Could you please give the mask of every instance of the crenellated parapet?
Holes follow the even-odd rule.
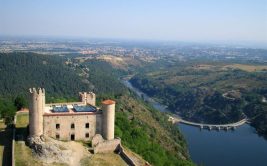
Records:
[[[96,104],[96,95],[92,92],[79,92],[80,100],[80,101],[86,103],[84,104],[95,106]]]
[[[114,140],[115,118],[115,101],[111,100],[106,100],[102,102],[101,108],[95,107],[96,103],[96,95],[92,92],[79,92],[80,102],[53,103],[47,104],[45,102],[45,89],[41,88],[29,88],[29,104],[30,102],[29,111],[29,137],[34,138],[39,137],[43,135],[46,136],[61,140],[88,140],[92,139],[95,134],[99,134],[103,135],[103,138],[107,140]],[[103,144],[104,148],[107,144]]]
[[[39,88],[37,89],[33,87],[34,88],[30,88],[29,90],[31,94],[39,94],[37,95],[41,94],[43,94],[41,95],[45,94],[45,89],[43,88]]]

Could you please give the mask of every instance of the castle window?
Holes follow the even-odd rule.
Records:
[[[74,129],[75,128],[75,124],[73,122],[71,125],[71,129]]]
[[[56,139],[60,139],[60,135],[58,134],[56,134]]]
[[[89,133],[86,133],[85,136],[85,138],[89,138]]]
[[[56,124],[56,129],[60,129],[60,124]]]
[[[85,128],[89,128],[89,123],[86,123],[85,126]]]

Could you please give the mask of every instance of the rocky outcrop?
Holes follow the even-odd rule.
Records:
[[[64,142],[57,141],[50,138],[45,138],[41,136],[42,137],[29,137],[27,141],[28,145],[32,150],[33,151],[33,155],[39,159],[40,160],[46,163],[51,163],[55,162],[60,163],[71,163],[73,162],[74,152],[73,150],[66,146]]]
[[[47,162],[45,163],[62,162],[66,162],[70,159],[71,155],[71,151],[69,150],[64,150],[64,147],[60,146],[60,145],[53,142],[48,141],[43,137],[29,137],[28,140],[28,144],[29,146],[32,150],[34,155],[41,160]]]

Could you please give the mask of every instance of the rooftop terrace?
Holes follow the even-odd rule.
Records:
[[[75,114],[94,113],[98,112],[99,109],[96,107],[89,105],[83,105],[73,104],[55,105],[49,104],[51,105],[46,105],[45,110],[46,111],[44,111],[46,115],[61,114]]]

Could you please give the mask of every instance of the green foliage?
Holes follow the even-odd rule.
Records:
[[[84,91],[89,89],[89,84],[82,82],[80,77],[72,70],[66,67],[63,63],[63,59],[57,56],[38,55],[31,53],[0,53],[0,96],[11,97],[15,96],[19,93],[24,94],[22,95],[27,97],[28,89],[32,87],[45,87],[47,94],[47,100],[49,101],[51,97],[58,97],[63,96],[67,98],[71,97],[74,95],[78,94],[79,91]]]
[[[131,120],[127,119],[127,113],[121,112],[116,112],[116,122],[115,135],[121,137],[124,146],[126,146],[137,153],[144,157],[144,159],[148,161],[154,165],[192,165],[190,162],[174,157],[174,155],[165,150],[162,146],[156,142],[155,143],[155,139],[151,138],[146,131],[147,129],[145,125],[144,124],[140,125],[137,120]]]
[[[0,113],[1,119],[2,117],[5,121],[5,124],[8,125],[12,124],[14,117],[14,116],[16,112],[16,107],[15,107],[13,102],[9,100],[5,99],[1,99],[0,97]]]
[[[261,102],[263,97],[267,98],[267,78],[266,72],[248,72],[236,69],[227,69],[223,66],[227,64],[219,63],[206,62],[203,64],[209,64],[207,68],[200,68],[198,67],[201,62],[186,62],[182,63],[178,62],[170,66],[164,63],[158,62],[137,70],[140,72],[130,80],[133,85],[147,94],[152,97],[159,99],[163,104],[167,105],[170,110],[177,112],[185,118],[198,122],[215,123],[227,123],[237,121],[245,117],[246,116],[250,118],[252,122],[251,124],[256,128],[258,132],[266,135],[267,131],[267,118],[266,120],[267,110],[266,103]],[[235,98],[234,101],[222,95],[234,90],[235,94],[228,94],[231,98]]]
[[[251,125],[255,127],[257,131],[265,137],[267,138],[267,103],[263,103],[261,102],[262,98],[258,95],[260,94],[265,96],[267,93],[266,89],[258,89],[253,93],[249,93],[244,95],[244,96],[248,102],[248,104],[244,107],[244,111],[249,118],[250,118],[251,124]],[[256,92],[258,93],[255,93]]]
[[[115,70],[106,62],[94,60],[79,64],[77,68],[72,68],[65,66],[61,57],[39,55],[31,53],[12,53],[8,54],[0,53],[0,96],[5,96],[5,100],[0,99],[0,114],[2,118],[5,118],[8,123],[12,122],[16,110],[23,107],[28,104],[24,100],[27,96],[29,87],[44,87],[46,91],[47,102],[59,102],[74,101],[79,91],[89,91],[93,90],[97,95],[97,103],[99,104],[101,100],[111,98],[117,101],[117,108],[123,108],[121,102],[120,97],[129,94],[128,90],[118,79],[122,71]],[[115,134],[122,138],[123,145],[136,152],[154,165],[189,165],[192,163],[185,159],[189,159],[184,140],[179,132],[177,128],[166,125],[167,120],[163,118],[157,112],[153,112],[151,120],[156,121],[156,125],[164,127],[160,132],[151,126],[140,120],[147,115],[140,115],[141,117],[135,119],[129,120],[128,113],[134,113],[136,108],[131,107],[128,112],[116,112],[116,123]],[[167,147],[164,143],[159,143],[158,135],[163,134],[162,131],[169,133],[164,140],[170,141],[168,143],[174,145]],[[78,76],[77,72],[85,68],[89,68],[89,78]],[[185,158],[181,159],[178,154],[182,154]],[[15,106],[13,100],[16,95]],[[144,106],[140,102],[138,106]],[[18,93],[23,94],[17,97]]]
[[[118,79],[120,72],[117,70],[113,69],[111,65],[108,63],[104,61],[90,60],[89,62],[85,62],[83,65],[88,67],[90,71],[89,77],[89,81],[94,85],[93,91],[97,92],[99,96],[100,95],[112,95],[114,96],[123,94],[126,92],[126,88],[124,86]]]
[[[16,105],[17,110],[21,110],[21,109],[26,107],[27,106],[27,102],[25,98],[22,96],[20,95],[16,97],[14,103],[15,107]]]
[[[179,85],[171,86],[163,84],[156,79],[148,77],[144,75],[137,75],[130,80],[133,85],[147,94],[152,97],[154,97],[162,100],[164,104],[168,106],[171,111],[178,112],[185,118],[188,118],[197,121],[204,121],[210,123],[224,123],[237,121],[242,118],[242,112],[236,107],[242,103],[242,101],[238,100],[233,101],[225,99],[219,91],[209,90],[201,88],[190,88],[185,86]]]

